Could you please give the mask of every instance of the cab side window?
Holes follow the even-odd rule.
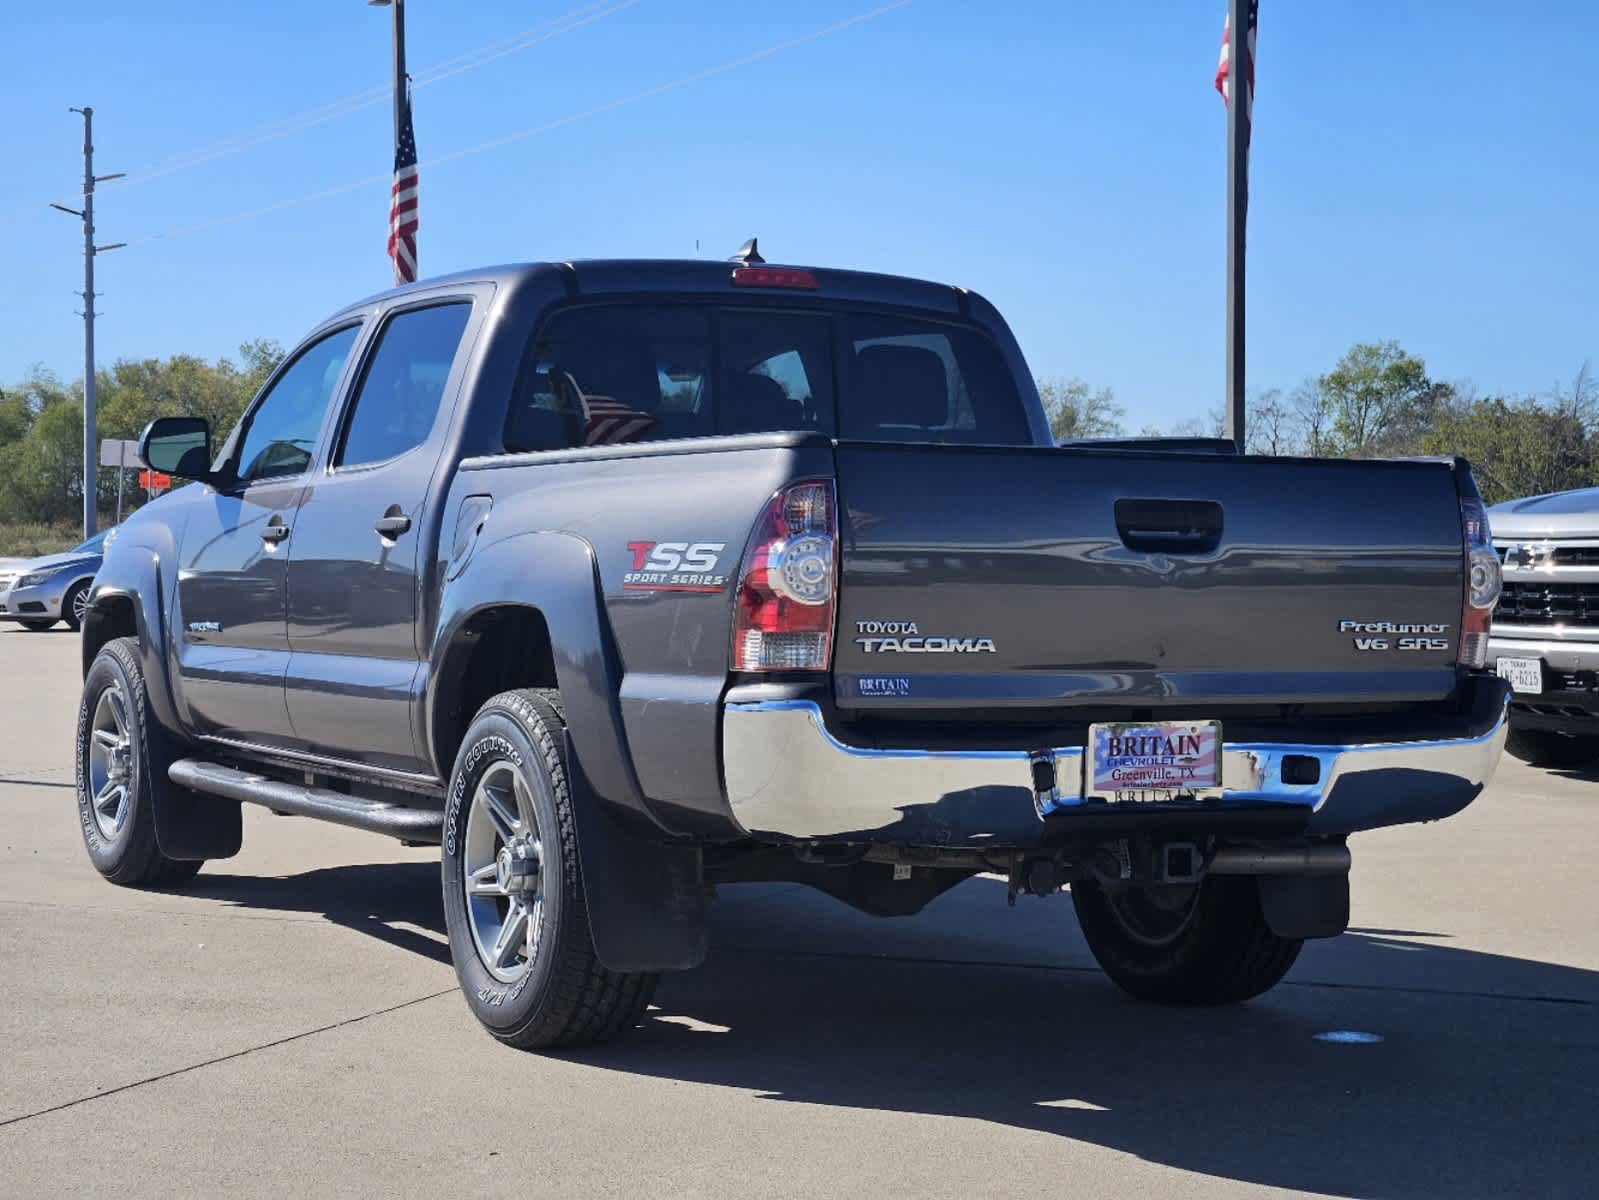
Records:
[[[338,329],[305,349],[277,379],[251,413],[239,444],[236,477],[241,484],[301,474],[309,467],[320,426],[361,326],[357,324]]]
[[[391,318],[383,329],[357,392],[336,465],[349,466],[386,461],[422,444],[431,434],[471,311],[471,303],[448,303],[402,312]]]

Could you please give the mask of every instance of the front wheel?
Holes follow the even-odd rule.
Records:
[[[1568,734],[1552,730],[1522,730],[1512,729],[1507,738],[1506,749],[1514,756],[1533,765],[1556,768],[1573,768],[1587,765],[1599,758],[1599,735]]]
[[[1092,879],[1071,884],[1074,906],[1091,952],[1109,977],[1132,996],[1158,1003],[1184,1005],[1215,1005],[1237,1003],[1264,993],[1280,981],[1298,957],[1303,941],[1278,937],[1268,928],[1259,901],[1256,880],[1247,876],[1210,876],[1197,885],[1104,885]]]
[[[456,761],[445,811],[442,880],[445,919],[453,962],[470,1009],[496,1039],[523,1050],[610,1041],[638,1023],[659,978],[654,973],[615,973],[602,966],[595,953],[581,876],[559,696],[546,690],[502,692],[485,703],[469,727]]]
[[[62,618],[73,632],[80,630],[87,613],[90,590],[90,581],[84,581],[75,585],[63,599],[61,610]]]
[[[76,783],[80,829],[92,864],[110,882],[126,885],[175,885],[194,877],[202,862],[167,858],[158,847],[155,825],[156,789],[172,788],[164,773],[171,756],[166,732],[149,713],[137,639],[129,637],[111,640],[99,651],[86,677],[77,720]]]

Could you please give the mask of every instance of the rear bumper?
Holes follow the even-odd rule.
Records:
[[[723,717],[723,770],[727,797],[735,820],[751,837],[946,846],[1027,845],[1100,829],[1251,827],[1332,835],[1453,815],[1482,793],[1499,760],[1506,736],[1506,689],[1496,680],[1476,680],[1472,715],[1448,735],[1436,739],[1349,745],[1224,742],[1222,789],[1192,799],[1134,806],[1105,804],[1082,797],[1082,746],[992,750],[883,749],[849,745],[828,727],[821,705],[809,699],[782,699],[727,703]],[[1321,767],[1316,784],[1287,784],[1281,777],[1284,757],[1313,757]]]

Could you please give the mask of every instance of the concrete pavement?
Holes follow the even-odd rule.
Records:
[[[1284,984],[1259,1002],[1225,1011],[1175,1012],[1129,1002],[1094,969],[1065,899],[1007,904],[1001,883],[974,879],[906,921],[875,921],[798,887],[723,888],[707,966],[663,981],[651,1018],[632,1038],[606,1049],[539,1057],[502,1049],[479,1030],[457,995],[442,931],[435,852],[404,849],[382,838],[246,808],[245,849],[180,892],[133,891],[104,884],[87,863],[74,821],[70,746],[78,680],[76,635],[0,630],[0,1195],[33,1197],[114,1189],[118,1195],[445,1194],[688,1196],[905,1195],[1241,1196],[1285,1192],[1404,1197],[1599,1195],[1599,932],[1595,926],[1599,778],[1550,774],[1507,761],[1489,794],[1453,821],[1356,837],[1353,931],[1309,947]],[[1378,1036],[1366,1045],[1318,1040],[1339,1030]]]

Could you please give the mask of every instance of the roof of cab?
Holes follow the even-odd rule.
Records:
[[[513,263],[455,272],[376,293],[347,306],[345,312],[455,283],[519,284],[547,271],[562,271],[579,295],[653,291],[733,294],[732,273],[741,264],[737,261],[648,259],[592,259],[561,262]],[[818,297],[891,304],[955,313],[963,311],[969,292],[951,285],[885,274],[789,264],[769,264],[812,272],[819,282]]]

